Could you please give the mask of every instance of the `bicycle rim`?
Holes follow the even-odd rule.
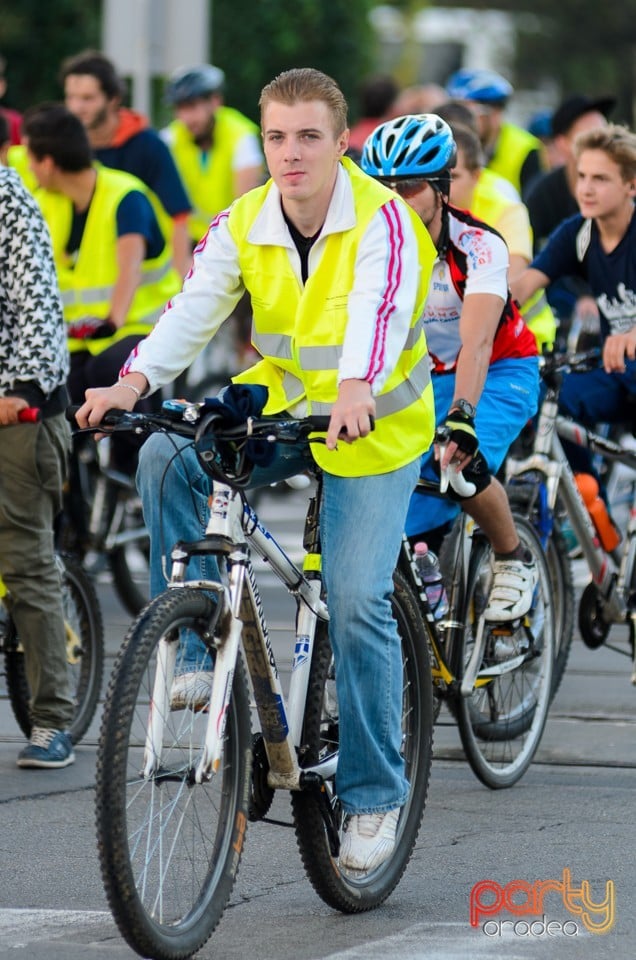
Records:
[[[93,583],[79,562],[65,555],[62,559],[62,598],[65,627],[68,672],[71,696],[75,704],[75,712],[68,731],[75,744],[84,736],[92,720],[99,701],[103,674],[104,646],[103,620],[99,603]],[[7,626],[6,653],[5,658],[8,694],[15,717],[23,733],[29,738],[32,726],[29,707],[30,693],[23,652],[20,646],[13,621],[9,620]]]
[[[520,779],[529,767],[540,741],[549,709],[554,652],[554,623],[549,570],[539,540],[528,522],[520,518],[514,520],[521,540],[532,552],[538,570],[538,582],[531,609],[521,625],[507,636],[490,629],[486,638],[482,668],[500,664],[504,658],[497,651],[497,644],[506,643],[511,661],[524,653],[523,661],[512,670],[486,680],[467,697],[458,696],[456,701],[459,730],[466,756],[474,772],[483,783],[494,789],[511,786]],[[465,615],[464,664],[468,662],[473,650],[478,622],[486,606],[491,583],[491,550],[484,538],[473,541]]]
[[[425,625],[420,615],[416,599],[401,573],[395,572],[393,610],[402,642],[403,668],[402,746],[406,775],[411,785],[409,797],[401,812],[394,855],[359,881],[342,874],[330,849],[319,801],[312,791],[292,792],[292,805],[297,841],[307,876],[320,897],[332,907],[347,913],[361,912],[376,907],[386,899],[397,885],[410,859],[421,824],[429,781],[432,752],[433,708],[432,684]],[[307,767],[338,748],[338,708],[332,657],[325,624],[320,624],[317,631],[308,691],[300,761]],[[325,789],[335,820],[341,827],[343,818],[333,782],[326,782]]]
[[[164,639],[177,644],[180,630],[189,629],[201,636],[207,628],[213,607],[212,600],[195,590],[166,593],[152,602],[128,633],[113,670],[100,735],[96,784],[98,845],[104,885],[112,912],[125,940],[141,955],[164,960],[179,960],[196,952],[213,932],[225,908],[237,874],[246,829],[251,751],[249,703],[244,669],[240,657],[237,662],[220,766],[210,781],[197,785],[193,776],[204,742],[208,713],[189,710],[169,711],[162,718],[161,765],[157,774],[145,777],[141,774],[159,642]],[[158,717],[155,700],[153,722]]]

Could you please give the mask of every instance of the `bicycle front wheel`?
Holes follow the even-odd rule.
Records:
[[[427,639],[427,628],[420,614],[417,601],[402,574],[396,570],[394,578],[393,612],[402,642],[403,670],[402,748],[406,775],[410,782],[410,794],[399,818],[395,851],[387,861],[361,879],[353,879],[339,870],[336,851],[331,849],[321,798],[312,790],[292,792],[292,805],[297,841],[307,876],[320,897],[330,906],[347,913],[360,912],[374,908],[385,900],[397,885],[410,859],[419,830],[424,810],[431,766],[433,721],[433,693]],[[325,623],[318,625],[314,646],[300,756],[303,766],[311,766],[338,749],[338,711],[332,655]],[[334,825],[342,828],[343,818],[333,781],[327,781],[324,786]]]
[[[71,695],[75,704],[75,711],[69,730],[72,741],[76,744],[84,736],[92,720],[99,701],[103,674],[104,646],[103,622],[100,604],[92,581],[80,563],[69,556],[58,557],[61,576],[68,673]],[[30,738],[32,724],[29,705],[30,689],[26,674],[23,650],[12,619],[8,618],[6,626],[5,657],[7,691],[14,714],[22,732]]]
[[[522,542],[531,552],[537,568],[538,581],[530,611],[522,620],[509,627],[504,624],[485,624],[486,634],[482,662],[472,694],[457,697],[456,706],[459,731],[466,756],[476,776],[485,784],[493,789],[511,786],[521,778],[531,763],[542,736],[550,704],[554,653],[554,614],[550,574],[540,541],[529,522],[515,516],[515,525]],[[467,596],[463,619],[465,624],[462,664],[467,665],[473,651],[479,624],[486,607],[492,580],[491,547],[483,536],[475,536],[471,553]]]
[[[209,713],[169,709],[169,691],[156,689],[157,657],[169,645],[178,644],[181,631],[188,630],[202,638],[207,633],[214,608],[213,601],[198,590],[169,591],[154,600],[132,626],[117,657],[107,695],[98,750],[96,789],[98,845],[103,881],[113,915],[124,938],[141,956],[165,960],[178,960],[191,956],[206,942],[222,916],[237,875],[247,822],[251,752],[250,715],[246,677],[241,658],[237,660],[220,764],[208,782],[196,783],[195,772],[204,744]],[[146,744],[150,722],[153,730],[151,756],[158,756],[150,772],[144,770],[149,754]]]

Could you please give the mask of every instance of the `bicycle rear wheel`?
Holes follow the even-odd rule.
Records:
[[[554,653],[554,618],[550,572],[539,540],[530,522],[515,516],[515,524],[522,542],[532,553],[539,575],[531,609],[522,621],[509,628],[504,625],[486,625],[486,637],[482,662],[474,690],[470,696],[457,695],[456,706],[460,736],[468,760],[476,776],[485,784],[493,789],[511,786],[521,778],[531,763],[543,733],[550,702]],[[485,538],[480,535],[473,538],[464,621],[463,665],[467,664],[473,651],[479,623],[487,603],[492,579],[491,548]],[[498,674],[489,676],[481,672],[488,669],[501,670]]]
[[[574,636],[575,618],[575,594],[569,548],[562,527],[562,515],[559,511],[551,516],[552,527],[545,551],[552,587],[552,597],[554,605],[555,637],[555,658],[553,670],[551,697],[554,697],[561,683],[567,664]],[[507,493],[513,511],[529,520],[541,537],[542,516],[543,512],[538,501],[540,486],[540,477],[535,474],[527,475],[523,474],[508,484]]]
[[[68,556],[58,557],[62,582],[62,598],[64,614],[68,671],[71,695],[75,703],[75,712],[69,731],[72,740],[75,744],[84,736],[92,720],[99,701],[103,674],[104,650],[104,635],[101,608],[93,583],[79,562]],[[5,659],[7,690],[12,709],[22,732],[29,738],[31,733],[30,690],[27,678],[23,652],[12,618],[6,620]]]
[[[144,523],[140,499],[136,495],[128,496],[125,502],[118,534],[125,538],[130,537],[127,541],[111,549],[108,555],[108,562],[112,574],[114,589],[124,609],[133,617],[139,614],[150,598],[149,583],[150,545],[149,533]]]
[[[403,679],[402,746],[410,792],[398,823],[396,848],[391,858],[360,880],[355,880],[339,871],[336,852],[331,849],[318,793],[311,790],[292,792],[292,805],[297,841],[306,873],[318,895],[330,906],[347,913],[360,912],[374,908],[385,900],[397,885],[410,859],[421,824],[428,786],[432,753],[433,709],[432,684],[425,627],[411,589],[400,572],[396,571],[394,578],[393,610],[402,642],[403,662]],[[310,766],[338,749],[338,712],[332,656],[326,624],[318,625],[312,660],[300,757],[303,766]],[[341,827],[343,819],[333,780],[324,784],[334,823]]]
[[[154,600],[132,626],[116,659],[107,696],[99,742],[96,787],[98,847],[104,887],[117,925],[130,946],[143,956],[164,960],[178,960],[191,956],[207,941],[222,916],[237,875],[247,822],[251,753],[250,710],[245,672],[240,656],[237,661],[219,768],[209,781],[196,784],[194,774],[203,747],[209,714],[188,709],[161,713],[161,699],[153,696],[158,650],[179,642],[179,632],[186,629],[204,637],[214,611],[214,602],[198,590],[169,591]],[[144,775],[145,744],[150,718],[161,753],[160,764],[155,773]],[[169,702],[169,691],[165,691],[164,702]]]

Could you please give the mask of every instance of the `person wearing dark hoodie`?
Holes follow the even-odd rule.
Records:
[[[174,265],[182,277],[186,275],[191,261],[187,222],[191,209],[191,205],[170,151],[157,132],[150,125],[148,119],[138,112],[122,105],[124,85],[112,62],[99,51],[86,50],[63,61],[59,75],[67,108],[81,120],[87,131],[95,159],[104,165],[131,173],[143,181],[152,193],[151,199],[166,239],[172,242]]]

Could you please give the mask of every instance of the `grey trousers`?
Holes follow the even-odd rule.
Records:
[[[24,650],[26,672],[31,694],[31,718],[34,726],[64,729],[68,727],[74,712],[69,686],[60,575],[55,562],[53,524],[62,502],[62,486],[66,470],[70,445],[70,428],[62,413],[36,424],[21,424],[0,428],[0,573],[8,592],[5,600]]]

